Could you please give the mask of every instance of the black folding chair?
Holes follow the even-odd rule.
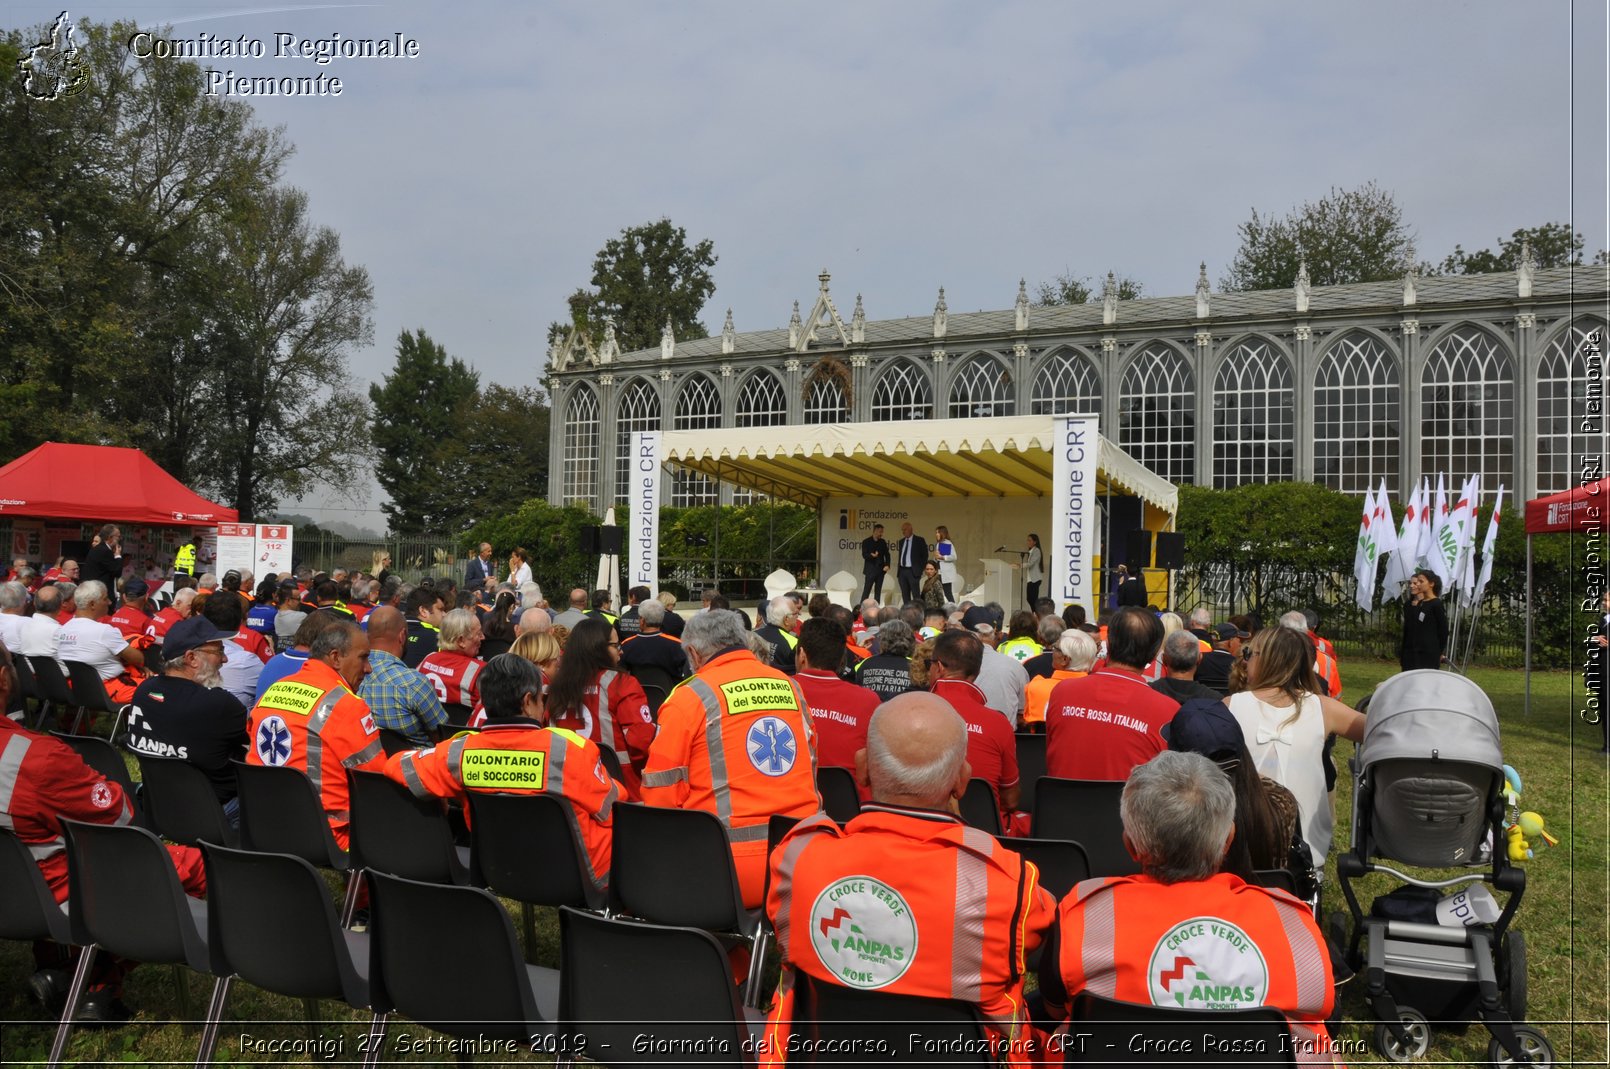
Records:
[[[90,824],[62,818],[60,822],[67,850],[69,883],[69,921],[72,943],[83,947],[49,1059],[49,1066],[60,1066],[93,962],[100,950],[137,962],[178,964],[203,973],[212,971],[207,942],[207,902],[185,895],[168,851],[156,836],[140,827]],[[191,1017],[188,980],[181,971],[174,975],[183,1020]],[[216,1009],[209,1004],[202,1044],[216,1028]]]
[[[468,796],[472,841],[471,865],[472,883],[522,903],[522,926],[528,955],[535,945],[534,906],[570,906],[599,911],[608,903],[606,890],[592,881],[585,849],[572,823],[575,817],[567,802],[547,794],[521,795],[471,791]]]
[[[823,809],[831,818],[842,825],[859,815],[861,802],[858,788],[850,770],[840,767],[823,765],[818,767],[816,777],[817,787],[823,801]]]
[[[794,980],[794,1000],[790,1036],[802,1040],[799,1051],[788,1056],[789,1065],[867,1065],[866,1051],[878,1043],[905,1053],[920,1048],[946,1052],[930,1064],[996,1066],[978,1009],[971,1003],[858,989],[826,982],[796,969]]]
[[[1119,1002],[1084,992],[1074,997],[1070,1012],[1070,1033],[1076,1033],[1081,1041],[1065,1045],[1065,1064],[1224,1065],[1296,1066],[1290,1026],[1281,1012],[1268,1006],[1236,1011],[1200,1010]],[[1143,1045],[1132,1043],[1136,1035],[1142,1035],[1149,1041]]]
[[[1079,843],[1070,841],[1027,838],[1000,838],[1000,845],[1021,855],[1036,866],[1040,874],[1040,885],[1060,900],[1068,894],[1076,884],[1090,877],[1090,865],[1084,849]]]
[[[1038,781],[1046,775],[1046,750],[1047,736],[1043,733],[1017,733],[1015,737],[1021,789],[1019,809],[1033,814]]]
[[[205,771],[181,758],[168,758],[136,754],[142,780],[141,798],[148,826],[159,835],[175,843],[197,847],[204,841],[225,845],[237,845],[238,836],[226,817],[211,780]]]
[[[0,939],[26,941],[47,940],[67,945],[72,942],[65,904],[57,903],[27,845],[8,831],[0,830],[0,904]]]
[[[381,773],[348,769],[351,850],[354,867],[427,882],[467,884],[469,875],[469,848],[456,846],[442,802],[433,798],[417,799],[410,790]]]
[[[371,1050],[380,1050],[390,1014],[401,1014],[424,1026],[456,1037],[515,1040],[523,1046],[554,1039],[560,986],[559,971],[525,964],[509,917],[496,897],[484,889],[426,883],[370,872],[373,933],[370,943],[370,994],[376,1017],[371,1029],[377,1040]],[[444,918],[451,918],[451,938],[441,930]]]
[[[235,976],[263,990],[302,999],[309,1027],[321,1019],[317,1000],[337,999],[358,1010],[370,1009],[368,932],[343,931],[321,874],[304,859],[288,854],[251,852],[206,843],[202,845],[207,871],[209,946],[213,973],[218,977],[211,1000],[216,1009],[213,1045]],[[203,1063],[210,1058],[212,1046],[204,1046]]]
[[[699,928],[657,925],[620,918],[608,918],[566,907],[560,909],[561,954],[559,1014],[568,1048],[560,1066],[573,1065],[577,1057],[604,1066],[645,1065],[633,1042],[650,1020],[655,1038],[699,1052],[699,1065],[745,1067],[757,1064],[749,1017],[736,996],[725,951],[713,936]],[[671,1055],[666,1061],[685,1062],[681,1055]]]
[[[658,665],[625,665],[626,670],[639,684],[644,690],[652,715],[656,715],[660,706],[679,681],[672,677],[671,673]]]
[[[448,725],[457,728],[466,726],[473,711],[471,706],[461,703],[442,703],[448,718]]]
[[[314,866],[345,873],[347,884],[341,920],[344,927],[352,922],[360,883],[349,854],[336,843],[316,787],[301,770],[287,766],[253,765],[234,760],[241,817],[240,843],[245,849],[264,852],[286,853],[303,858]]]
[[[1123,844],[1119,802],[1124,784],[1120,781],[1091,781],[1043,777],[1038,786],[1032,824],[1032,837],[1075,841],[1085,848],[1092,876],[1119,876],[1136,874],[1141,870]]]
[[[21,710],[25,725],[36,730],[42,720],[45,703],[43,698],[39,695],[31,665],[27,658],[19,655],[15,655],[11,658],[18,677],[18,691],[12,698],[13,706],[8,712]],[[34,707],[31,713],[29,706],[31,700]]]
[[[105,713],[113,719],[106,738],[115,740],[121,721],[123,708],[113,703],[97,670],[87,663],[68,660],[64,661],[75,702],[79,709],[79,716],[74,720],[73,732],[77,733],[81,719],[87,717],[92,721],[95,713]]]
[[[67,678],[54,658],[43,656],[26,657],[32,669],[36,691],[45,704],[40,713],[40,724],[44,722],[44,715],[47,707],[58,725],[65,723],[65,717],[69,710],[76,711],[76,703],[68,684]]]
[[[1003,833],[997,796],[988,781],[975,777],[970,780],[959,805],[961,819],[971,826],[997,836]]]
[[[422,748],[405,734],[390,728],[380,727],[378,731],[383,750],[387,756]]]

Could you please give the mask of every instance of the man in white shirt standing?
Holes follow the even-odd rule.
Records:
[[[112,702],[119,705],[131,701],[135,690],[143,678],[144,653],[133,646],[114,626],[99,622],[111,609],[107,586],[99,580],[89,580],[78,585],[74,594],[75,616],[62,625],[57,634],[56,656],[66,674],[68,661],[89,664],[100,677]]]

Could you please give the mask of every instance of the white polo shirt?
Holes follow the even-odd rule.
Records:
[[[57,633],[56,657],[66,671],[66,661],[76,661],[93,665],[103,681],[115,678],[126,669],[117,656],[129,646],[128,640],[114,626],[86,617],[75,616],[60,627]]]

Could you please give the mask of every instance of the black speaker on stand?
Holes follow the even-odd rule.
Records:
[[[1123,544],[1124,548],[1124,562],[1130,574],[1140,576],[1144,569],[1151,567],[1152,547],[1152,532],[1144,529],[1134,529],[1125,532]]]
[[[1156,538],[1156,567],[1171,570],[1183,569],[1184,564],[1184,535],[1176,532],[1159,532]]]
[[[604,526],[599,529],[598,553],[618,556],[623,552],[624,532],[620,526]]]
[[[592,555],[599,553],[600,533],[601,528],[597,525],[586,525],[581,528],[581,542],[580,547],[583,554]]]

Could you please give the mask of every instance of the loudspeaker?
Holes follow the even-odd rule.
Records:
[[[1132,575],[1139,575],[1142,569],[1150,567],[1152,551],[1152,532],[1144,529],[1135,529],[1124,532],[1124,562]]]
[[[618,526],[604,526],[599,529],[598,553],[618,556],[622,553],[624,544],[624,530]]]
[[[1176,532],[1160,532],[1156,539],[1156,567],[1173,570],[1183,569],[1184,564],[1184,535]]]
[[[583,554],[594,555],[599,553],[600,527],[596,525],[586,525],[581,528],[581,550]]]
[[[1132,496],[1112,496],[1100,495],[1097,500],[1105,503],[1110,543],[1110,552],[1116,557],[1122,546],[1123,533],[1144,527],[1143,506],[1140,498]]]

